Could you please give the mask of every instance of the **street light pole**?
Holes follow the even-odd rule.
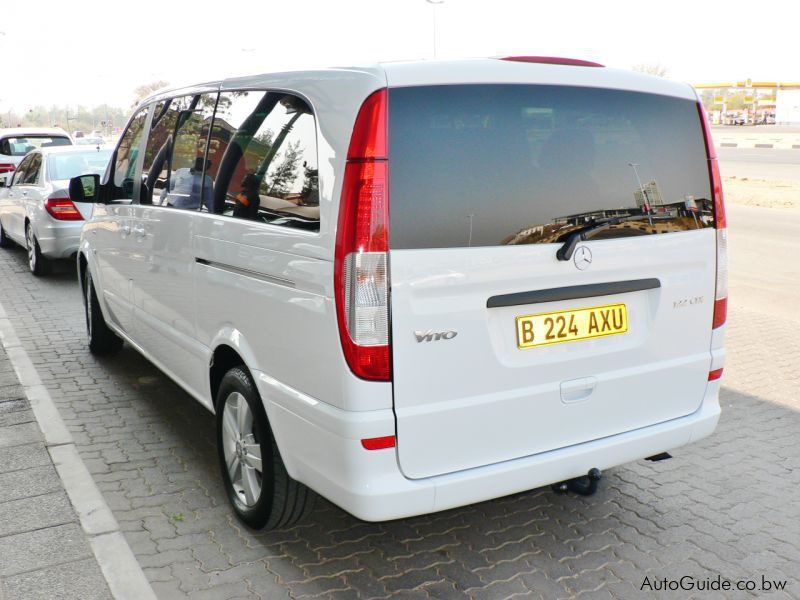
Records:
[[[425,1],[433,6],[433,55],[435,59],[437,56],[437,9],[438,5],[443,4],[445,0],[427,0]]]

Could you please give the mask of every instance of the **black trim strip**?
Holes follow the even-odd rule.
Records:
[[[271,283],[288,287],[295,287],[295,282],[287,279],[263,273],[237,267],[197,257],[195,257],[195,262],[201,265],[226,271],[240,275],[258,279]]]
[[[659,279],[655,278],[622,281],[572,286],[507,294],[490,297],[487,301],[487,308],[495,308],[540,303],[602,296],[660,288],[661,284]]]

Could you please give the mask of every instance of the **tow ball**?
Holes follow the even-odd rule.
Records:
[[[554,484],[551,487],[554,492],[560,494],[565,494],[569,491],[580,495],[587,496],[593,495],[597,491],[599,482],[602,475],[600,470],[592,467],[586,475]]]

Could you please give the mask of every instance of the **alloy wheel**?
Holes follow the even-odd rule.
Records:
[[[36,259],[35,239],[33,236],[32,229],[29,224],[26,228],[26,245],[28,256],[29,267],[32,272],[36,272]]]
[[[238,392],[233,392],[225,399],[222,421],[222,439],[225,461],[232,487],[243,504],[251,508],[258,502],[262,489],[262,471],[261,446],[255,434],[255,425],[253,413],[244,396]]]
[[[92,326],[93,328],[92,317],[93,304],[92,301],[92,282],[88,277],[85,285],[86,289],[86,316],[87,332],[89,341],[91,342],[92,336]]]

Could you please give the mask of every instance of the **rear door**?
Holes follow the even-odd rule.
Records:
[[[26,173],[31,165],[33,158],[33,154],[23,158],[18,167],[9,180],[11,184],[6,195],[7,200],[7,204],[4,211],[4,227],[7,233],[20,244],[24,244],[24,202],[28,194],[28,186],[25,182],[26,178]]]
[[[34,233],[38,238],[41,234],[38,230],[38,217],[43,213],[43,195],[45,182],[42,176],[43,166],[43,158],[41,153],[31,153],[31,161],[26,171],[23,183],[23,198],[19,216],[22,223],[22,229],[24,233],[24,224],[26,220],[31,222]]]
[[[400,465],[407,477],[422,478],[517,458],[625,432],[689,414],[699,407],[707,382],[714,285],[713,207],[704,142],[696,102],[687,99],[605,89],[534,85],[454,85],[443,87],[411,87],[390,90],[390,254],[394,396]],[[578,244],[569,260],[557,260],[556,253],[570,234],[593,225],[605,225]]]

